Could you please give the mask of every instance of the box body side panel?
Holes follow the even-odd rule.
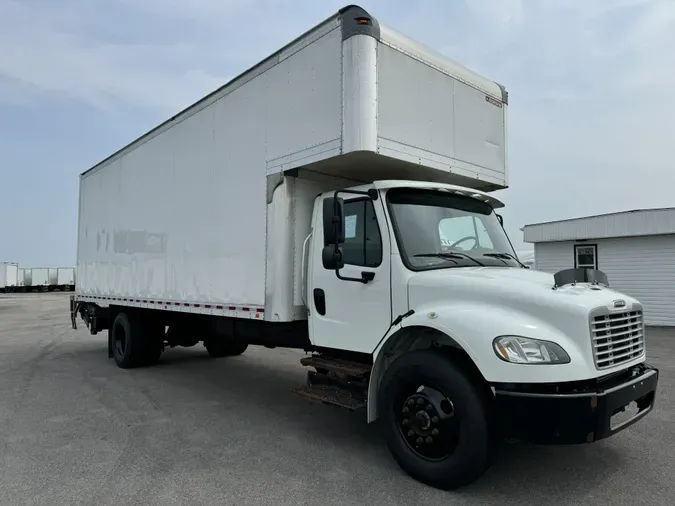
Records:
[[[495,188],[508,187],[506,167],[506,105],[491,94],[470,85],[439,68],[411,56],[387,44],[379,43],[377,50],[378,94],[378,152],[391,157],[419,164],[421,170],[428,168],[448,172],[448,183],[454,174],[463,179],[461,184],[467,184],[465,178],[475,179],[474,187],[488,186]]]
[[[332,156],[339,153],[341,138],[341,31],[335,28],[315,36],[311,42],[284,52],[265,71],[201,109],[82,177],[78,241],[77,294],[90,297],[99,296],[253,306],[265,306],[267,175],[311,161],[308,157]]]

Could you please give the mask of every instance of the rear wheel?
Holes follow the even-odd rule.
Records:
[[[378,407],[383,425],[386,443],[400,467],[417,480],[440,489],[453,489],[469,484],[479,478],[488,468],[492,460],[494,446],[489,401],[482,389],[455,365],[452,360],[432,350],[419,350],[404,355],[393,362],[382,379]]]
[[[111,329],[111,339],[112,355],[118,367],[125,369],[154,364],[158,361],[163,350],[163,327],[153,323],[145,322],[137,315],[132,315],[125,313],[118,313],[113,322]]]
[[[204,341],[204,345],[211,357],[218,358],[228,356],[233,356],[240,355],[246,351],[248,344],[239,340],[225,337],[219,338],[211,338]]]
[[[138,331],[138,325],[135,325],[135,319],[130,317],[125,313],[118,313],[114,320],[111,330],[113,357],[118,367],[125,369],[136,367],[140,364],[142,357],[142,346],[141,337]]]

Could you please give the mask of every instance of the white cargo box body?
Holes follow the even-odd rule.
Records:
[[[49,268],[31,268],[31,286],[49,286]]]
[[[58,283],[58,269],[56,268],[49,268],[48,271],[49,285],[52,286],[56,286]]]
[[[17,273],[17,286],[25,286],[25,269],[23,268],[18,268]]]
[[[0,289],[4,289],[16,287],[18,282],[18,264],[9,262],[0,262]]]
[[[71,267],[59,267],[57,270],[57,285],[61,286],[68,285],[75,285],[75,279],[74,275],[75,269]]]
[[[289,237],[285,241],[294,251],[285,253],[266,235],[269,203],[283,173],[297,169],[358,182],[386,179],[436,180],[489,190],[507,187],[506,148],[506,93],[502,87],[384,27],[358,7],[348,7],[231,82],[85,172],[80,181],[77,276],[77,297],[106,305],[111,301],[185,310],[243,315],[260,318],[276,287],[266,285],[266,268],[277,261],[267,253],[288,258],[287,270],[297,269],[300,248],[309,228],[310,214],[302,218],[306,225],[287,225]],[[311,200],[298,205],[311,211]],[[360,25],[356,18],[366,18],[368,24]]]

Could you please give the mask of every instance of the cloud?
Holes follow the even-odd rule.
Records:
[[[39,100],[47,94],[56,98],[60,96],[83,101],[98,107],[112,107],[119,102],[137,106],[168,111],[187,105],[196,98],[213,90],[227,78],[227,74],[218,72],[218,68],[206,70],[208,61],[201,48],[188,43],[166,41],[159,43],[111,43],[102,38],[68,31],[63,18],[57,13],[46,12],[40,15],[27,3],[10,0],[0,5],[0,76],[4,77],[2,101],[26,100],[30,95]]]
[[[507,222],[518,248],[520,236],[517,230],[524,223],[637,207],[672,204],[670,185],[675,184],[670,153],[674,139],[671,119],[675,114],[675,50],[675,2],[671,0],[408,0],[365,0],[360,4],[383,22],[440,51],[488,77],[505,84],[510,93],[509,142],[511,188],[505,192]],[[0,5],[0,107],[24,108],[70,101],[96,110],[123,132],[127,124],[153,126],[228,81],[346,4],[335,0],[301,0],[291,3],[272,0],[109,0],[105,3],[82,0],[1,0]],[[118,148],[120,139],[115,138],[99,159]]]

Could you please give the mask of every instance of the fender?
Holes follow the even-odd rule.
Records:
[[[368,423],[377,420],[377,397],[380,379],[388,366],[393,360],[407,351],[434,346],[448,346],[463,350],[487,382],[530,383],[559,382],[597,377],[591,354],[573,339],[551,324],[529,313],[473,301],[469,304],[463,302],[427,305],[415,309],[415,313],[401,322],[397,329],[393,329],[373,352],[373,364],[368,391]],[[557,365],[512,364],[499,359],[492,348],[492,340],[499,335],[516,335],[554,342],[563,347],[570,357],[570,363]],[[588,339],[587,346],[591,345]]]

